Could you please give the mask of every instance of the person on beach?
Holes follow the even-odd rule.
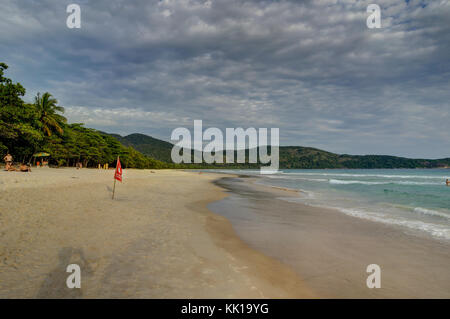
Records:
[[[7,154],[4,158],[4,160],[7,166],[8,165],[12,165],[13,160],[13,156],[12,158],[11,154],[7,153]]]
[[[23,163],[22,162],[19,168],[20,171],[23,172],[31,172],[31,168],[30,166]]]
[[[5,170],[8,171],[16,171],[16,168],[10,164],[8,164],[5,166]]]

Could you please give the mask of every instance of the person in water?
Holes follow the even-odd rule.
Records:
[[[450,186],[450,180],[448,179],[446,179],[446,185],[449,186]]]

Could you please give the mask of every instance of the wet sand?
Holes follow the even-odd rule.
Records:
[[[302,298],[315,296],[291,268],[250,248],[237,237],[228,220],[207,210],[207,204],[225,197],[223,190],[211,183],[220,175],[168,170],[155,171],[143,170],[124,170],[124,183],[117,183],[115,200],[111,200],[113,170],[40,168],[30,173],[0,172],[0,298]],[[68,289],[66,266],[75,263],[81,267],[81,289]]]
[[[231,196],[208,206],[211,210],[229,219],[238,235],[251,247],[292,267],[304,281],[318,296],[326,298],[450,298],[450,244],[443,242],[404,232],[398,228],[345,215],[335,210],[308,206],[279,199],[280,197],[299,196],[296,192],[254,184],[255,178],[242,178],[226,177],[215,182],[229,191]],[[365,283],[369,274],[365,271],[369,264],[378,264],[381,268],[381,288],[369,289]]]

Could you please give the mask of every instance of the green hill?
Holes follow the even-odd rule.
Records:
[[[450,167],[450,158],[432,160],[430,159],[412,159],[408,158],[384,155],[357,155],[337,154],[313,148],[294,146],[288,146],[286,147],[280,147],[280,168],[427,168]]]
[[[450,158],[438,159],[434,160],[428,159],[412,159],[401,157],[382,155],[357,155],[337,154],[314,148],[297,146],[284,146],[280,148],[280,168],[290,169],[332,168],[427,168],[450,167]],[[133,134],[123,137],[116,134],[108,134],[119,140],[123,145],[130,146],[142,153],[164,162],[171,163],[171,151],[173,144],[142,134]],[[219,164],[209,165],[203,164],[204,167],[249,168],[259,168],[258,164]]]
[[[172,163],[171,158],[171,151],[173,144],[142,134],[135,133],[123,137],[117,134],[107,134],[117,139],[121,143],[126,146],[130,146],[142,153],[158,160],[163,161],[168,163]]]

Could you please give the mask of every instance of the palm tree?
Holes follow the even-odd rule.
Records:
[[[48,137],[52,135],[53,130],[56,130],[59,134],[63,134],[63,127],[67,120],[64,116],[56,113],[59,112],[64,113],[64,107],[60,106],[57,106],[57,101],[50,93],[46,92],[41,97],[39,92],[35,98],[35,106],[38,112],[38,118],[42,126],[43,131]]]

